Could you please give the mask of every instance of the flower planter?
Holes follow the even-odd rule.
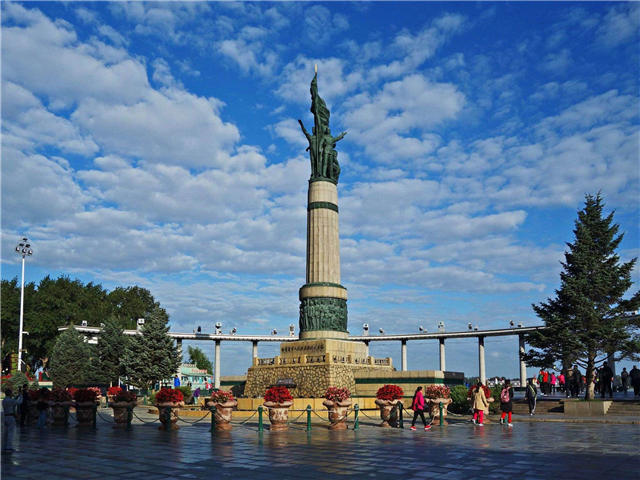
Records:
[[[170,430],[176,430],[181,429],[177,423],[179,416],[179,408],[184,405],[184,402],[166,402],[164,403],[157,403],[156,406],[158,409],[159,418],[161,425],[157,428],[160,430],[166,430],[167,414],[167,407],[171,408],[170,409]]]
[[[453,402],[451,398],[440,398],[430,399],[426,398],[425,401],[429,408],[430,415],[432,419],[435,419],[435,422],[439,422],[440,410],[439,406],[441,401],[443,404],[443,421],[444,425],[448,425],[447,418],[448,409],[448,405]]]
[[[96,401],[92,402],[86,401],[88,402],[79,402],[73,403],[76,411],[77,428],[84,428],[91,427],[93,423],[93,409],[99,404]]]
[[[113,426],[114,429],[126,429],[128,425],[128,408],[137,406],[137,402],[130,402],[123,401],[119,402],[110,402],[109,405],[113,410],[114,420],[115,422]]]
[[[328,410],[328,416],[330,421],[329,430],[342,430],[347,429],[346,418],[348,409],[352,404],[351,399],[347,399],[341,402],[336,402],[328,400],[324,400],[323,404]]]
[[[233,409],[238,405],[237,401],[233,400],[222,403],[214,402],[207,400],[206,406],[210,409],[215,406],[214,418],[215,420],[215,430],[220,431],[229,431],[233,429],[231,423]]]
[[[401,404],[402,400],[384,400],[376,399],[375,404],[379,406],[380,410],[380,414],[382,422],[379,426],[384,428],[393,427],[397,427],[398,425],[399,414],[398,409],[394,408],[396,405]]]
[[[73,405],[73,401],[69,401],[57,402],[49,401],[48,403],[52,410],[52,426],[66,426],[67,412],[69,408]]]
[[[270,430],[275,431],[284,431],[289,429],[288,424],[287,426],[289,409],[294,403],[290,401],[287,401],[280,403],[266,401],[264,405],[268,410],[269,418],[271,425]]]

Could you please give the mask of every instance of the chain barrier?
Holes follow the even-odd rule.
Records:
[[[68,417],[72,419],[73,421],[78,422],[76,418],[70,413],[72,412],[69,412],[68,415]]]
[[[187,424],[193,425],[198,423],[202,421],[209,416],[210,413],[211,415],[211,411],[208,411],[206,415],[202,416],[201,418],[197,420],[192,422],[184,420],[179,416],[178,417],[178,421],[180,421]]]
[[[257,408],[256,411],[247,419],[241,422],[235,422],[235,423],[231,421],[228,423],[239,426],[243,426],[251,420],[258,412]]]
[[[100,412],[96,410],[96,414],[104,421],[108,423],[116,423],[114,419],[113,421],[103,417],[100,413]]]
[[[146,421],[142,419],[133,411],[133,416],[145,424],[151,424],[161,421],[158,419],[156,419],[152,421]]]

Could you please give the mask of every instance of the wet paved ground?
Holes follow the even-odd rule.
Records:
[[[31,427],[17,432],[14,441],[15,453],[2,456],[2,480],[23,478],[52,480],[73,478],[130,479],[208,478],[295,479],[324,479],[336,476],[355,478],[451,478],[578,479],[595,478],[640,479],[640,427],[636,425],[608,425],[548,423],[515,423],[512,429],[493,423],[482,428],[454,422],[448,427],[434,427],[429,431],[418,430],[382,429],[365,424],[357,431],[331,432],[317,425],[308,434],[300,424],[288,432],[258,433],[255,425],[211,437],[207,422],[169,433],[157,431],[157,425],[136,424],[132,431],[115,430],[101,420],[98,431],[51,428],[43,432]],[[151,416],[141,415],[151,421]]]

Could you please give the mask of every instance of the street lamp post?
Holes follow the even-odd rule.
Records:
[[[22,255],[22,270],[21,293],[19,328],[18,362],[18,370],[22,372],[22,354],[23,350],[22,346],[24,311],[24,292],[25,270],[25,262],[26,256],[30,256],[33,255],[33,251],[27,237],[23,237],[18,243],[15,248],[16,253]]]

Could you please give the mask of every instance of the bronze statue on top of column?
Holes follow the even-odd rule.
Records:
[[[338,152],[335,151],[335,145],[339,141],[346,135],[346,131],[334,138],[329,127],[330,113],[325,102],[318,94],[317,81],[317,65],[316,67],[316,73],[311,83],[310,91],[312,102],[310,109],[314,116],[314,125],[311,136],[300,119],[298,120],[303,131],[309,143],[308,152],[309,150],[312,170],[311,179],[327,179],[337,184],[340,173],[340,167],[337,158]]]

